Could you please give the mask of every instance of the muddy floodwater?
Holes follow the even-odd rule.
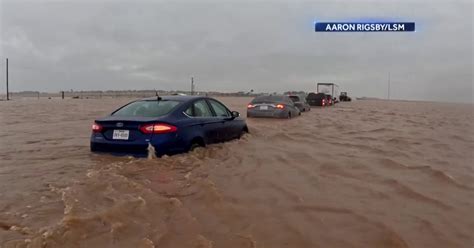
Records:
[[[326,108],[314,108],[300,117],[289,120],[247,119],[250,133],[239,140],[198,149],[191,153],[154,159],[92,154],[89,150],[90,127],[94,118],[106,115],[131,99],[31,99],[0,102],[0,247],[161,247],[185,248],[189,247],[216,248],[251,247],[255,248],[302,247],[473,247],[474,243],[474,106],[470,104],[388,101],[357,101]],[[232,109],[244,113],[250,98],[219,98]]]

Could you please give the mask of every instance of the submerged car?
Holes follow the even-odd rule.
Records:
[[[332,106],[334,103],[335,105],[335,103],[332,96],[328,94],[326,94],[327,107],[328,106]]]
[[[307,102],[305,97],[301,95],[289,95],[289,97],[294,103],[297,108],[302,112],[310,111],[311,107],[310,106]]]
[[[307,97],[306,96],[306,101],[312,106],[325,106],[329,103],[328,102],[326,95],[323,93],[309,93]]]
[[[212,98],[195,96],[162,96],[143,99],[131,102],[113,112],[108,116],[95,120],[92,126],[92,133],[90,141],[90,151],[135,154],[146,154],[149,144],[153,146],[157,156],[174,154],[188,151],[200,146],[205,146],[212,143],[222,142],[241,137],[248,129],[245,121],[238,112],[229,110],[224,104]]]
[[[301,111],[296,107],[294,102],[286,95],[271,95],[267,96],[259,96],[254,99],[248,104],[247,109],[247,117],[262,117],[285,118],[291,118],[300,115]]]

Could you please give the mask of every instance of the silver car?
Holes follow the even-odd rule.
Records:
[[[290,99],[294,102],[296,107],[302,112],[310,111],[311,107],[310,106],[306,100],[305,96],[303,95],[289,95]]]
[[[248,104],[247,109],[247,118],[256,117],[261,117],[284,118],[290,118],[301,115],[300,110],[296,107],[294,103],[288,96],[284,95],[272,95],[268,96],[259,96],[252,100],[252,102]]]

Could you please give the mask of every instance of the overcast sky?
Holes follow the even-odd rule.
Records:
[[[282,92],[288,90],[315,91],[316,82],[334,82],[354,96],[387,97],[387,77],[391,73],[392,98],[427,100],[473,102],[473,6],[472,1],[368,1],[347,0],[343,1],[205,1],[84,1],[80,0],[46,1],[0,0],[1,16],[0,91],[4,92],[4,59],[9,57],[11,91],[33,90],[56,92],[63,90],[150,89],[188,90],[191,75],[195,77],[197,90],[220,91],[233,91]],[[314,33],[315,20],[324,21],[355,21],[359,20],[416,21],[416,33]]]

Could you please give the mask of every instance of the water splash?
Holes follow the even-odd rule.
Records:
[[[150,142],[148,145],[147,151],[148,149],[148,159],[150,160],[158,158],[156,156],[156,151],[153,145],[152,146]]]

